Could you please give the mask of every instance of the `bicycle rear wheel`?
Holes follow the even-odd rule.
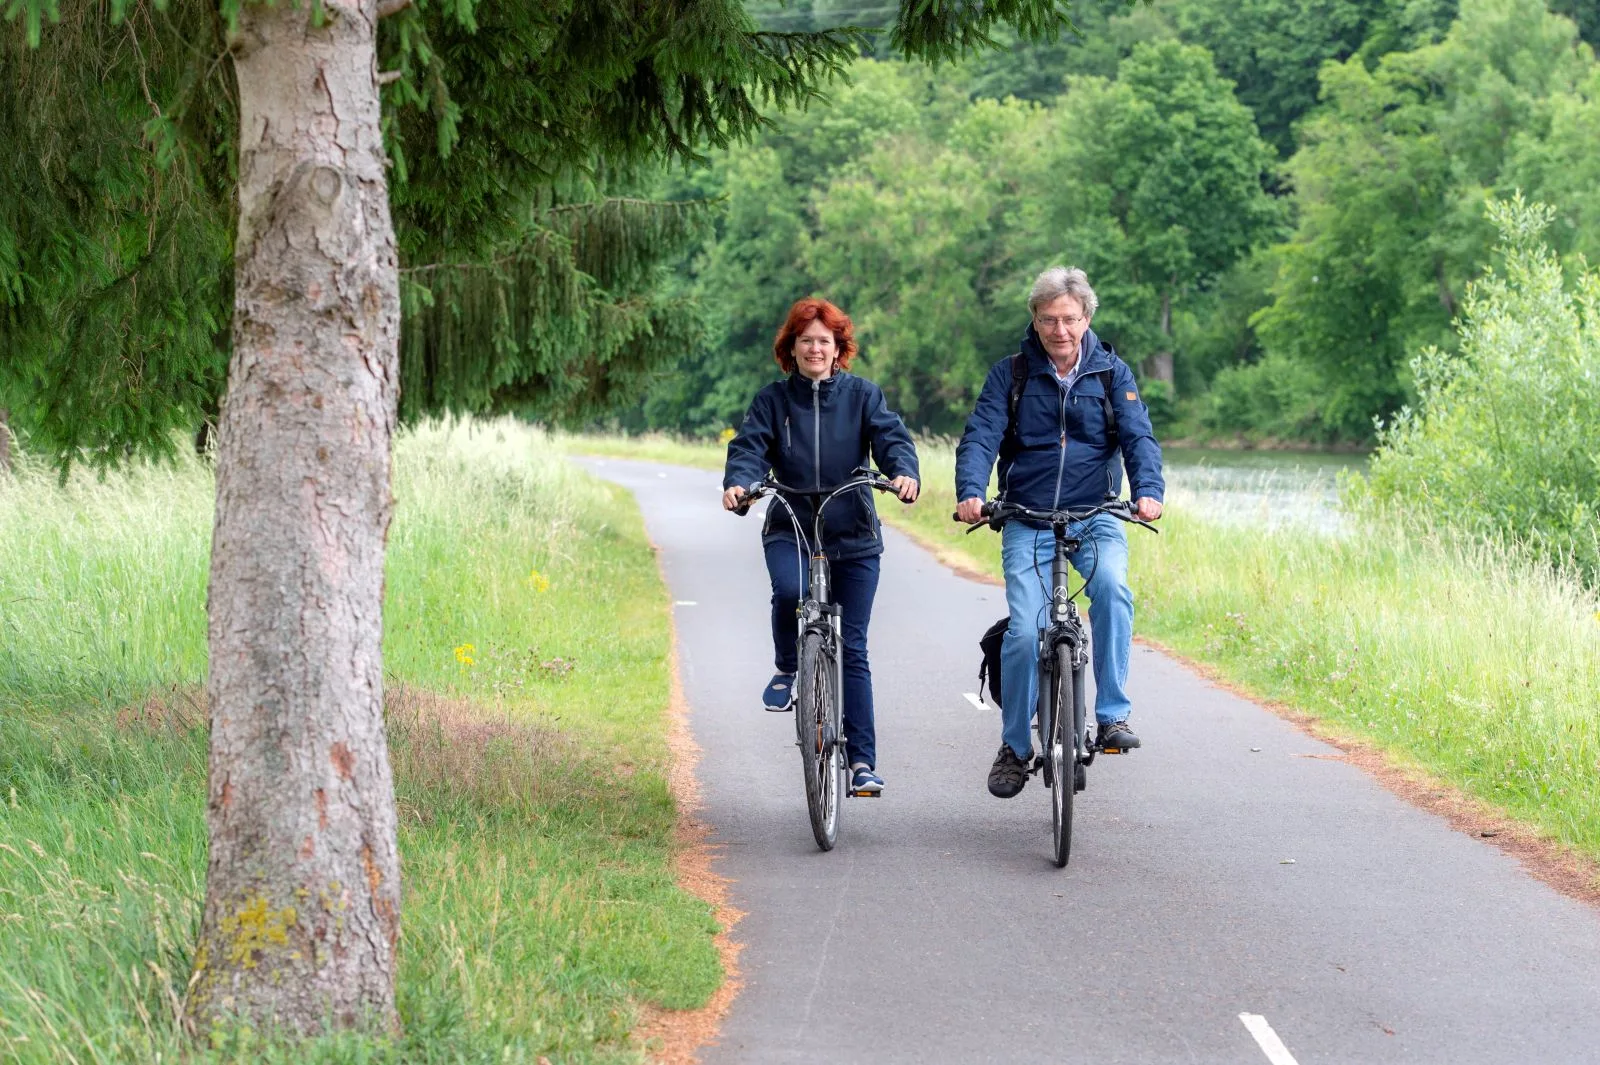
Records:
[[[809,814],[816,843],[824,851],[832,850],[836,840],[843,770],[844,752],[835,731],[837,693],[833,657],[822,633],[809,632],[802,639],[795,712]]]
[[[1058,868],[1069,864],[1073,809],[1078,769],[1075,722],[1082,719],[1078,711],[1083,699],[1081,674],[1075,674],[1072,649],[1064,643],[1055,648],[1053,663],[1054,681],[1052,727],[1047,749],[1053,780],[1051,789],[1053,852],[1054,863]]]

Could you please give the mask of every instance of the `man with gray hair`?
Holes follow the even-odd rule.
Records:
[[[1088,507],[1119,496],[1124,462],[1138,516],[1148,522],[1160,517],[1164,492],[1161,452],[1131,370],[1089,327],[1099,302],[1083,270],[1056,266],[1038,275],[1028,300],[1032,318],[1017,354],[998,361],[989,372],[956,452],[957,517],[977,524],[991,473],[998,458],[999,498],[1036,511]],[[1017,519],[1004,526],[1001,549],[1010,621],[1002,643],[1002,744],[988,776],[988,789],[996,797],[1009,798],[1023,790],[1032,760],[1031,724],[1037,693],[1037,639],[1050,595],[1039,575],[1051,572],[1055,537]],[[1087,575],[1099,745],[1125,749],[1141,746],[1126,722],[1131,708],[1125,689],[1133,626],[1133,598],[1127,583],[1128,543],[1119,520],[1101,513],[1073,531],[1083,542],[1070,563]]]

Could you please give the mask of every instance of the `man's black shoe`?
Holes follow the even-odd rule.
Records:
[[[1002,743],[998,754],[990,770],[987,782],[990,793],[996,797],[1005,798],[1015,797],[1022,790],[1026,782],[1033,757],[1031,751],[1026,758],[1019,758],[1007,743]]]
[[[1103,751],[1113,751],[1134,749],[1141,747],[1141,741],[1131,730],[1125,721],[1102,723],[1099,728],[1098,746]]]

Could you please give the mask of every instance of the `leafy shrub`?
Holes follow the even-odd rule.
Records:
[[[1468,287],[1459,323],[1460,352],[1429,348],[1412,361],[1419,403],[1379,430],[1379,445],[1366,482],[1354,486],[1354,500],[1422,506],[1429,520],[1492,539],[1521,542],[1549,560],[1576,564],[1591,582],[1600,577],[1600,541],[1593,528],[1600,487],[1600,280],[1580,256],[1564,265],[1542,240],[1555,212],[1540,204],[1525,204],[1520,195],[1509,201],[1489,201],[1488,215],[1501,234],[1497,252],[1504,262]]]
[[[1202,427],[1212,433],[1243,432],[1253,437],[1311,440],[1332,444],[1339,435],[1327,427],[1322,408],[1328,393],[1317,367],[1283,355],[1270,354],[1258,362],[1228,366],[1217,373],[1208,392],[1201,397],[1199,414]]]
[[[1176,418],[1176,395],[1172,384],[1164,380],[1148,379],[1140,386],[1142,398],[1148,409],[1152,424],[1158,433],[1169,427]]]

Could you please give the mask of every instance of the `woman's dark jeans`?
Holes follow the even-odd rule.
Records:
[[[863,763],[875,767],[875,734],[871,678],[867,648],[867,633],[880,571],[878,556],[829,563],[833,598],[841,609],[841,632],[843,647],[843,724],[850,764]],[[808,582],[808,561],[792,542],[772,542],[765,547],[766,562],[772,584],[772,625],[777,673],[797,674],[798,601]]]

